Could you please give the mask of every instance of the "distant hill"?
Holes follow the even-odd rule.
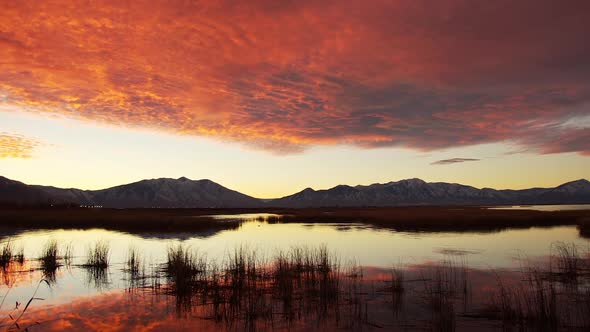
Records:
[[[298,193],[275,200],[269,203],[274,206],[303,208],[304,207],[347,207],[372,206],[436,205],[465,205],[538,204],[573,204],[590,203],[590,182],[586,180],[579,180],[563,184],[555,188],[537,188],[521,190],[499,190],[487,188],[480,189],[466,185],[447,183],[428,183],[419,179],[410,179],[380,184],[353,187],[341,185],[325,190],[315,190],[308,188]]]
[[[25,206],[51,204],[54,197],[35,186],[26,185],[24,183],[8,179],[4,177],[0,177],[0,205],[14,205]]]
[[[63,189],[45,186],[29,185],[0,176],[0,206],[92,205],[112,208],[231,208],[284,207],[295,208],[320,207],[402,206],[407,205],[504,205],[527,204],[577,204],[590,203],[590,182],[583,179],[563,184],[554,188],[536,188],[520,190],[499,190],[488,188],[480,189],[465,185],[449,183],[428,183],[419,179],[411,179],[379,184],[353,186],[341,185],[325,190],[314,190],[310,188],[286,197],[275,199],[258,199],[227,188],[209,180],[191,180],[183,177],[178,179],[163,178],[146,180],[100,190]]]
[[[63,189],[52,187],[28,185],[15,181],[0,177],[0,205],[35,206],[52,204],[57,205],[69,204],[82,205],[92,205],[113,208],[190,208],[255,207],[262,206],[260,200],[229,189],[209,180],[191,180],[183,177],[178,179],[165,178],[146,180],[105,189],[92,191],[75,189]]]
[[[255,207],[261,205],[260,200],[229,189],[209,180],[191,180],[183,177],[178,179],[163,178],[150,180],[145,180],[134,183],[92,192],[93,202],[106,207],[124,208],[133,207],[187,208]]]

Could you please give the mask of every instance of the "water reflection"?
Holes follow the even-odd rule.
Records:
[[[41,322],[30,330],[163,330],[311,330],[432,329],[481,330],[541,321],[545,318],[529,311],[521,298],[541,306],[548,305],[532,293],[560,304],[558,311],[545,313],[557,318],[558,324],[590,325],[579,312],[590,307],[588,248],[590,241],[580,237],[576,227],[533,228],[490,233],[401,233],[352,224],[283,224],[254,221],[245,223],[237,230],[222,231],[209,238],[160,239],[102,230],[76,230],[30,231],[11,238],[12,253],[0,275],[3,281],[0,291],[7,306],[0,307],[0,317],[6,317],[15,302],[27,303],[42,279],[51,279],[51,287],[41,287],[35,295],[45,301],[34,302],[22,321],[23,326]],[[532,268],[522,269],[524,256]],[[567,242],[568,246],[555,245],[559,241]],[[24,249],[22,262],[19,247]]]
[[[509,230],[493,233],[454,233],[450,232],[432,233],[397,232],[358,225],[320,224],[272,224],[261,222],[249,222],[243,224],[239,229],[222,231],[210,237],[204,238],[187,234],[185,238],[162,239],[148,238],[119,232],[100,230],[74,230],[30,231],[11,238],[15,245],[22,246],[27,257],[40,258],[44,244],[53,239],[62,245],[76,243],[70,254],[74,258],[87,257],[86,249],[99,240],[107,242],[110,247],[109,259],[113,262],[125,263],[130,245],[143,253],[146,259],[160,264],[165,258],[168,247],[181,243],[208,253],[209,257],[222,259],[233,248],[243,245],[247,245],[267,254],[294,246],[316,246],[324,244],[341,255],[344,260],[356,259],[366,265],[387,267],[401,258],[416,263],[439,259],[443,249],[448,248],[466,250],[472,266],[515,267],[514,258],[523,253],[530,256],[544,255],[548,247],[555,241],[573,242],[579,245],[588,245],[590,241],[580,237],[580,231],[574,226],[566,226]],[[78,260],[76,264],[84,264]]]
[[[506,206],[488,207],[488,209],[503,210],[523,210],[544,211],[569,211],[586,210],[590,210],[590,204],[585,204],[569,205],[566,204],[562,205],[524,205]]]

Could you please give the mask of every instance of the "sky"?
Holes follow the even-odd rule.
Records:
[[[366,184],[412,178],[468,184],[478,187],[507,188],[546,187],[590,176],[590,24],[590,2],[545,0],[497,1],[442,0],[432,1],[285,0],[205,1],[4,1],[0,3],[0,175],[28,183],[91,189],[98,189],[148,178],[171,177],[207,178],[249,195],[266,198],[284,196],[309,187],[324,189],[340,184]]]

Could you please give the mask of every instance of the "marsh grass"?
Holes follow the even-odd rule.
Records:
[[[239,228],[244,220],[229,220],[222,222],[206,216],[218,214],[261,213],[277,214],[281,216],[270,216],[261,219],[269,223],[301,223],[356,223],[360,221],[379,227],[404,231],[447,231],[460,232],[475,231],[492,232],[512,228],[516,229],[529,228],[534,226],[543,227],[562,225],[577,225],[582,236],[590,236],[590,212],[582,210],[576,211],[560,211],[496,210],[467,206],[460,209],[441,207],[338,208],[264,209],[92,209],[66,208],[10,208],[0,209],[0,220],[13,221],[21,228],[38,229],[88,229],[97,228],[133,232],[155,232],[159,233],[188,231],[195,232],[211,232]]]
[[[585,272],[587,272],[583,267],[584,260],[580,256],[577,246],[573,243],[569,244],[562,242],[557,242],[551,245],[551,250],[549,272],[552,277],[557,277],[563,282],[576,284],[580,275]]]
[[[126,263],[127,269],[132,275],[136,275],[139,274],[141,260],[138,253],[134,248],[130,248],[129,250],[128,257]]]
[[[202,293],[207,282],[204,276],[207,268],[205,259],[200,257],[189,249],[181,245],[174,247],[169,247],[167,251],[167,259],[163,269],[164,273],[169,285],[166,289],[167,292],[175,296],[177,309],[179,313],[184,312],[189,312],[196,294]]]
[[[141,290],[152,289],[156,289],[156,272],[152,266],[152,273],[149,275],[145,260],[139,251],[134,246],[130,246],[128,251],[123,270],[126,273],[127,289],[130,293],[137,293]],[[149,279],[153,279],[150,286]]]
[[[13,258],[14,247],[12,242],[10,238],[4,242],[2,244],[0,248],[0,267],[4,269],[8,267],[8,266],[11,262]]]
[[[18,264],[23,265],[25,262],[24,247],[22,246],[20,246],[16,251],[14,255],[14,259]]]
[[[254,219],[254,221],[263,222],[267,223],[272,224],[280,223],[282,221],[283,217],[282,215],[269,215],[267,216],[259,216]]]
[[[151,282],[150,283],[150,287],[154,292],[155,294],[159,294],[161,289],[162,284],[160,279],[161,277],[161,272],[157,266],[150,261],[150,265],[149,263],[150,269],[149,278]]]
[[[14,222],[13,227],[24,229],[88,229],[99,228],[112,230],[143,233],[148,232],[164,233],[191,232],[212,232],[239,228],[243,220],[229,220],[222,222],[205,216],[212,213],[210,209],[106,209],[64,208],[49,208],[45,209],[27,208],[10,208],[0,209],[0,220]],[[193,218],[199,214],[200,218]]]
[[[522,329],[529,328],[549,330],[556,330],[564,328],[579,328],[586,329],[590,328],[590,276],[588,272],[588,253],[581,255],[578,247],[572,243],[556,242],[551,247],[548,265],[545,269],[530,264],[521,268],[521,277],[519,282],[508,284],[497,275],[497,287],[492,306],[503,325],[509,327],[516,326]]]
[[[64,263],[66,267],[70,267],[72,263],[73,257],[73,247],[72,243],[68,243],[65,247],[63,251],[62,258]]]
[[[455,327],[455,302],[456,290],[454,280],[454,268],[448,260],[439,266],[435,266],[429,277],[423,277],[424,283],[424,295],[426,302],[432,313],[432,329],[435,331],[453,331]]]
[[[501,277],[497,277],[497,291],[493,299],[495,308],[499,314],[499,318],[503,322],[504,326],[517,326],[521,328],[530,327],[552,330],[558,329],[559,325],[566,322],[561,319],[558,309],[558,296],[556,284],[553,280],[547,280],[540,271],[532,268],[523,273],[524,280],[516,285],[508,285],[502,281]]]
[[[58,245],[57,241],[52,239],[47,242],[43,247],[41,256],[39,259],[41,264],[41,268],[47,280],[51,282],[55,282],[55,274],[58,268],[61,266],[58,261],[59,258],[58,253]]]
[[[457,323],[457,317],[460,313],[465,314],[468,310],[470,290],[469,270],[465,256],[453,256],[449,255],[446,259],[435,265],[427,267],[427,271],[421,271],[421,279],[423,282],[423,297],[432,314],[431,325],[431,329],[437,331],[455,331]]]
[[[179,293],[190,292],[193,286],[193,282],[197,282],[195,276],[206,268],[202,266],[199,266],[199,262],[196,255],[191,250],[180,245],[176,247],[169,247],[167,253],[167,260],[164,269],[167,277],[174,283],[174,286]]]
[[[246,247],[239,247],[230,252],[219,266],[216,261],[207,261],[205,257],[190,249],[179,245],[168,249],[167,260],[162,269],[167,281],[162,288],[165,293],[174,296],[179,313],[189,314],[193,307],[205,307],[206,318],[225,323],[234,329],[238,323],[240,330],[255,330],[257,325],[274,326],[278,324],[286,328],[303,319],[321,321],[332,318],[341,329],[363,330],[368,326],[379,327],[371,312],[382,310],[385,295],[391,293],[393,297],[392,315],[396,316],[403,310],[401,298],[407,291],[405,269],[401,265],[393,268],[386,288],[376,289],[372,281],[365,281],[363,268],[358,262],[350,261],[342,265],[337,255],[329,251],[326,246],[312,247],[293,247],[289,250],[280,250],[268,259],[260,256],[257,252]],[[466,260],[449,260],[431,268],[429,276],[421,278],[423,284],[420,291],[426,300],[428,310],[433,316],[429,328],[438,331],[451,331],[455,329],[459,315],[458,303],[466,303],[467,294],[470,290]]]
[[[93,284],[96,289],[101,289],[108,285],[108,273],[110,248],[107,242],[102,241],[98,241],[92,246],[88,247],[86,259],[85,263],[80,266],[87,271],[87,284]]]
[[[89,268],[100,270],[108,269],[109,263],[109,257],[110,249],[108,243],[102,241],[98,241],[93,246],[89,247],[87,252],[86,263],[82,266]]]
[[[22,246],[16,248],[10,238],[9,238],[0,244],[0,268],[3,270],[8,270],[10,265],[14,262],[20,264],[18,265],[23,265],[25,262],[24,247]]]
[[[232,322],[241,321],[247,330],[253,329],[256,321],[271,321],[279,317],[287,321],[291,321],[304,310],[309,310],[313,302],[319,304],[322,310],[316,314],[322,315],[330,304],[335,304],[339,294],[339,267],[325,246],[312,249],[298,247],[288,251],[279,251],[271,260],[267,260],[255,251],[242,246],[235,249],[227,255],[220,265],[213,261],[208,261],[206,257],[182,245],[168,248],[166,263],[162,270],[168,282],[164,289],[167,293],[175,296],[177,301],[177,309],[184,310],[198,303],[208,307],[208,317],[217,321]]]
[[[400,264],[391,268],[391,284],[390,289],[392,293],[397,294],[403,293],[405,290],[404,279],[405,281],[405,273],[403,265],[400,262]]]

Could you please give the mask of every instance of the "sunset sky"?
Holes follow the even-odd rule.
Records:
[[[321,189],[340,184],[366,184],[418,177],[428,181],[458,182],[478,187],[511,188],[553,186],[590,175],[590,1],[506,0],[485,1],[357,0],[141,1],[0,1],[0,175],[28,183],[98,189],[148,178],[169,177],[208,178],[230,188],[257,197],[279,197],[310,187]]]

